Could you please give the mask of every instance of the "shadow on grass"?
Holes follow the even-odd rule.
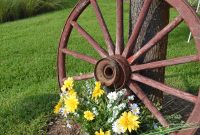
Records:
[[[49,119],[49,115],[51,115],[53,111],[54,106],[58,100],[59,96],[56,94],[44,94],[40,95],[34,95],[28,96],[22,99],[20,99],[10,106],[0,111],[0,130],[1,128],[0,134],[10,134],[14,132],[17,134],[25,133],[26,134],[34,134],[38,133],[40,129],[44,127],[46,123]],[[12,129],[15,128],[17,129]]]
[[[57,102],[58,98],[58,95],[54,94],[46,94],[44,95],[40,95],[30,96],[25,98],[18,103],[17,104],[16,109],[17,113],[16,117],[20,119],[20,121],[27,121],[27,122],[31,121],[31,120],[36,118],[42,114],[46,114],[53,111],[53,107],[55,102]]]

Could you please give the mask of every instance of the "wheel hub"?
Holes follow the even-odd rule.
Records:
[[[102,60],[98,61],[95,67],[95,71],[94,72],[96,80],[101,82],[104,85],[110,87],[114,87],[115,89],[119,89],[124,87],[127,81],[129,80],[130,76],[130,68],[128,63],[126,59],[121,56],[117,55],[113,56],[101,59]]]

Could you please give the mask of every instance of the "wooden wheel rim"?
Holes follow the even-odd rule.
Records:
[[[67,55],[63,53],[63,48],[67,48],[67,44],[74,24],[72,23],[75,22],[84,10],[90,3],[96,1],[94,0],[80,0],[74,8],[66,22],[61,36],[58,50],[57,65],[57,70],[59,85],[60,87],[63,83],[63,79],[67,78],[66,77],[65,64],[65,55]],[[200,20],[192,8],[190,7],[188,3],[183,0],[164,0],[177,10],[180,15],[180,16],[176,18],[175,22],[179,23],[183,20],[185,21],[191,32],[194,38],[195,43],[198,53],[199,54],[189,57],[195,61],[199,61],[200,59]],[[187,121],[187,123],[196,123],[200,124],[200,90],[199,91],[199,96],[192,97],[188,100],[195,104],[195,106],[190,116]],[[141,91],[137,84],[129,82],[127,85],[133,90],[135,94],[143,96],[146,94],[142,93],[141,92]],[[177,133],[173,133],[173,134],[184,135],[191,135],[195,133],[197,129],[192,129],[185,131],[181,131]],[[135,58],[133,54],[133,57],[128,57],[128,61],[130,65],[133,63],[136,58]],[[135,81],[142,81],[136,77],[140,77],[136,74],[133,74],[131,78]],[[85,77],[85,79],[90,78],[94,76],[94,74],[86,74],[83,78]],[[131,66],[132,71],[137,71],[139,68],[141,71],[141,67],[137,67]],[[167,126],[167,122],[161,118],[159,121],[164,125]],[[119,52],[124,48],[119,48],[117,45],[115,52],[115,53]],[[95,64],[98,62],[92,59],[91,58],[91,63]],[[101,56],[107,57],[109,55],[107,55],[103,53],[102,54]],[[158,115],[157,119],[159,119],[160,112],[156,114]],[[148,98],[147,100],[143,101],[149,104]],[[150,111],[152,111],[156,112],[157,111],[155,108]],[[118,33],[117,36],[121,36],[123,34]],[[188,62],[186,57],[184,62]],[[108,50],[112,50],[112,48],[108,48]],[[119,11],[118,13],[120,17],[121,16]],[[180,64],[182,62],[176,62]],[[68,54],[72,52],[67,52]],[[120,4],[120,0],[116,0],[119,1]],[[135,91],[132,89],[136,89]],[[121,29],[121,27],[118,28]],[[112,55],[111,52],[110,55]],[[121,42],[123,41],[118,41]]]

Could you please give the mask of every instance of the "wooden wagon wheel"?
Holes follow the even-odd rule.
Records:
[[[163,116],[148,98],[138,85],[138,82],[142,83],[149,86],[159,89],[164,92],[185,100],[194,103],[195,106],[190,116],[187,121],[187,123],[200,123],[200,91],[198,96],[196,96],[178,89],[172,87],[161,83],[141,75],[138,71],[157,68],[170,66],[192,62],[200,62],[200,20],[188,3],[183,0],[164,0],[178,11],[179,15],[166,26],[159,32],[143,47],[139,51],[134,54],[129,55],[133,50],[135,41],[136,41],[145,18],[147,14],[149,8],[153,0],[145,0],[137,21],[129,40],[124,48],[123,25],[123,0],[116,0],[117,6],[117,17],[116,22],[117,26],[116,33],[116,45],[114,45],[104,20],[100,9],[96,0],[80,0],[75,7],[67,20],[61,37],[59,46],[58,50],[58,54],[57,65],[59,85],[61,86],[63,82],[67,75],[66,74],[65,59],[68,55],[95,65],[94,73],[83,74],[79,76],[73,76],[74,80],[84,80],[89,79],[94,77],[106,86],[113,86],[113,85],[117,88],[129,87],[133,91],[149,110],[158,120],[164,127],[167,127],[169,124]],[[166,35],[178,26],[184,20],[191,32],[194,38],[196,47],[198,53],[194,55],[186,56],[165,60],[164,60],[137,65],[134,64],[135,61],[142,56],[147,52]],[[107,47],[107,51],[100,47],[100,46],[89,33],[88,33],[78,24],[77,20],[82,13],[90,4],[91,4],[95,13],[104,37]],[[91,45],[102,58],[100,61],[87,55],[67,49],[67,46],[70,35],[73,28],[77,30]],[[197,129],[190,129],[186,131],[180,131],[177,133],[172,134],[185,135],[191,135],[195,133]]]

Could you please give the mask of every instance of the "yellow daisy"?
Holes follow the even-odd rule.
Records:
[[[89,121],[92,121],[95,117],[95,115],[90,111],[85,111],[84,114],[84,118]]]
[[[64,82],[63,88],[67,89],[66,88],[69,90],[73,89],[74,83],[74,81],[72,77],[68,77],[68,79],[64,81]]]
[[[67,111],[72,113],[75,112],[75,111],[77,108],[79,104],[79,102],[77,98],[75,97],[77,96],[72,96],[74,95],[67,97],[67,99],[65,99],[64,104],[65,102],[65,106]]]
[[[98,99],[97,98],[102,96],[104,94],[104,90],[101,89],[101,83],[100,82],[96,82],[95,85],[95,87],[92,94],[92,98]]]
[[[111,132],[109,131],[103,132],[101,128],[99,132],[97,131],[96,130],[95,135],[111,135]]]
[[[64,92],[66,91],[66,88],[64,84],[61,88],[61,91]]]
[[[54,108],[54,113],[57,114],[59,113],[62,106],[62,100],[60,99],[58,103]]]
[[[67,91],[68,95],[71,96],[77,96],[77,94],[74,89],[71,89]]]
[[[139,127],[139,123],[141,122],[138,121],[139,117],[138,116],[133,114],[134,113],[128,112],[124,112],[120,118],[119,119],[119,126],[120,126],[126,131],[127,129],[130,133],[132,130],[137,130]]]

